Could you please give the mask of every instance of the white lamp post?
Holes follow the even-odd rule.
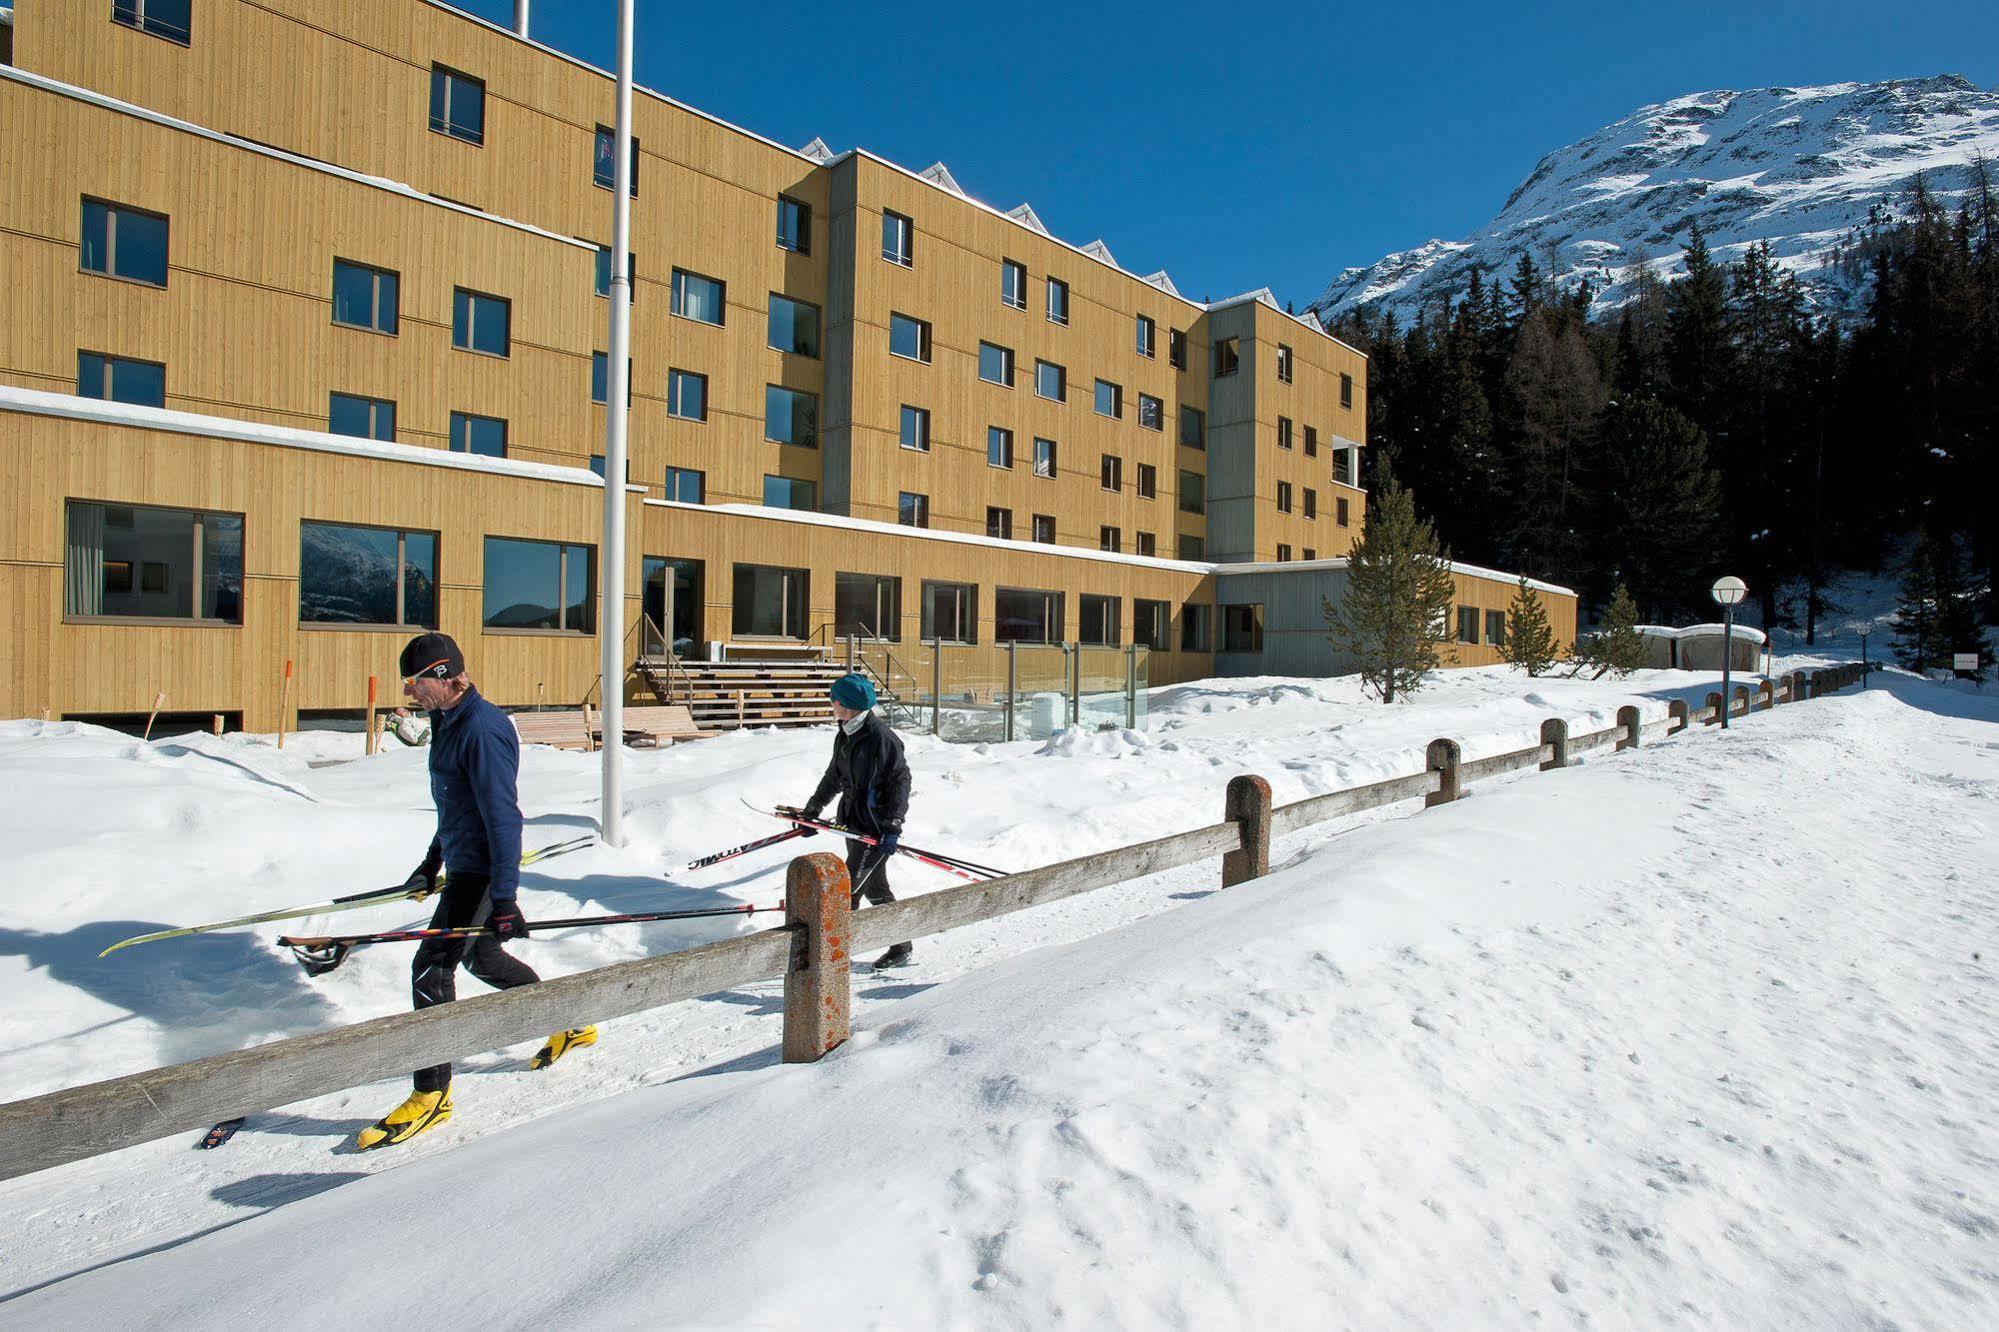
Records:
[[[600,568],[601,602],[599,621],[603,742],[600,832],[605,844],[622,847],[622,721],[627,414],[630,289],[629,238],[633,40],[633,0],[621,0],[618,17],[611,271],[609,285],[610,316],[603,488],[604,492],[603,537]]]
[[[1734,607],[1744,600],[1748,590],[1745,581],[1733,576],[1725,576],[1715,582],[1711,590],[1712,598],[1724,608],[1724,649],[1722,701],[1720,712],[1720,724],[1725,730],[1728,725],[1731,702],[1732,631]]]
[[[1863,673],[1862,680],[1863,689],[1867,688],[1867,677],[1869,670],[1867,654],[1867,641],[1872,631],[1872,626],[1870,622],[1863,621],[1856,624],[1855,631],[1861,640]]]

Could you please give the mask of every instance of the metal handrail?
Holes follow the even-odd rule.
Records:
[[[672,643],[658,623],[652,619],[648,613],[642,612],[638,628],[649,629],[663,651],[657,655],[644,651],[644,640],[640,645],[639,659],[648,660],[664,660],[666,664],[667,688],[667,702],[671,703],[675,696],[675,686],[676,676],[685,695],[691,697],[693,684],[681,665],[680,660],[672,648]]]

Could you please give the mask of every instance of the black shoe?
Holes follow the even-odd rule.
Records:
[[[913,961],[913,946],[908,943],[901,943],[891,947],[888,951],[872,963],[872,967],[877,970],[911,965]]]

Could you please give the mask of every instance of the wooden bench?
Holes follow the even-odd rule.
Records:
[[[601,745],[603,736],[602,715],[596,708],[587,708],[510,714],[523,744],[542,744],[566,750],[593,750]],[[645,747],[668,745],[680,740],[704,738],[712,733],[700,727],[685,704],[683,705],[629,706],[624,709],[622,731],[624,744]]]

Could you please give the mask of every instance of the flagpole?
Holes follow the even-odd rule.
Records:
[[[617,70],[613,178],[613,222],[609,289],[610,329],[607,371],[607,431],[604,453],[604,504],[599,631],[601,653],[602,777],[601,836],[606,845],[624,846],[622,823],[622,729],[624,664],[626,472],[629,388],[631,126],[634,0],[619,0]]]

